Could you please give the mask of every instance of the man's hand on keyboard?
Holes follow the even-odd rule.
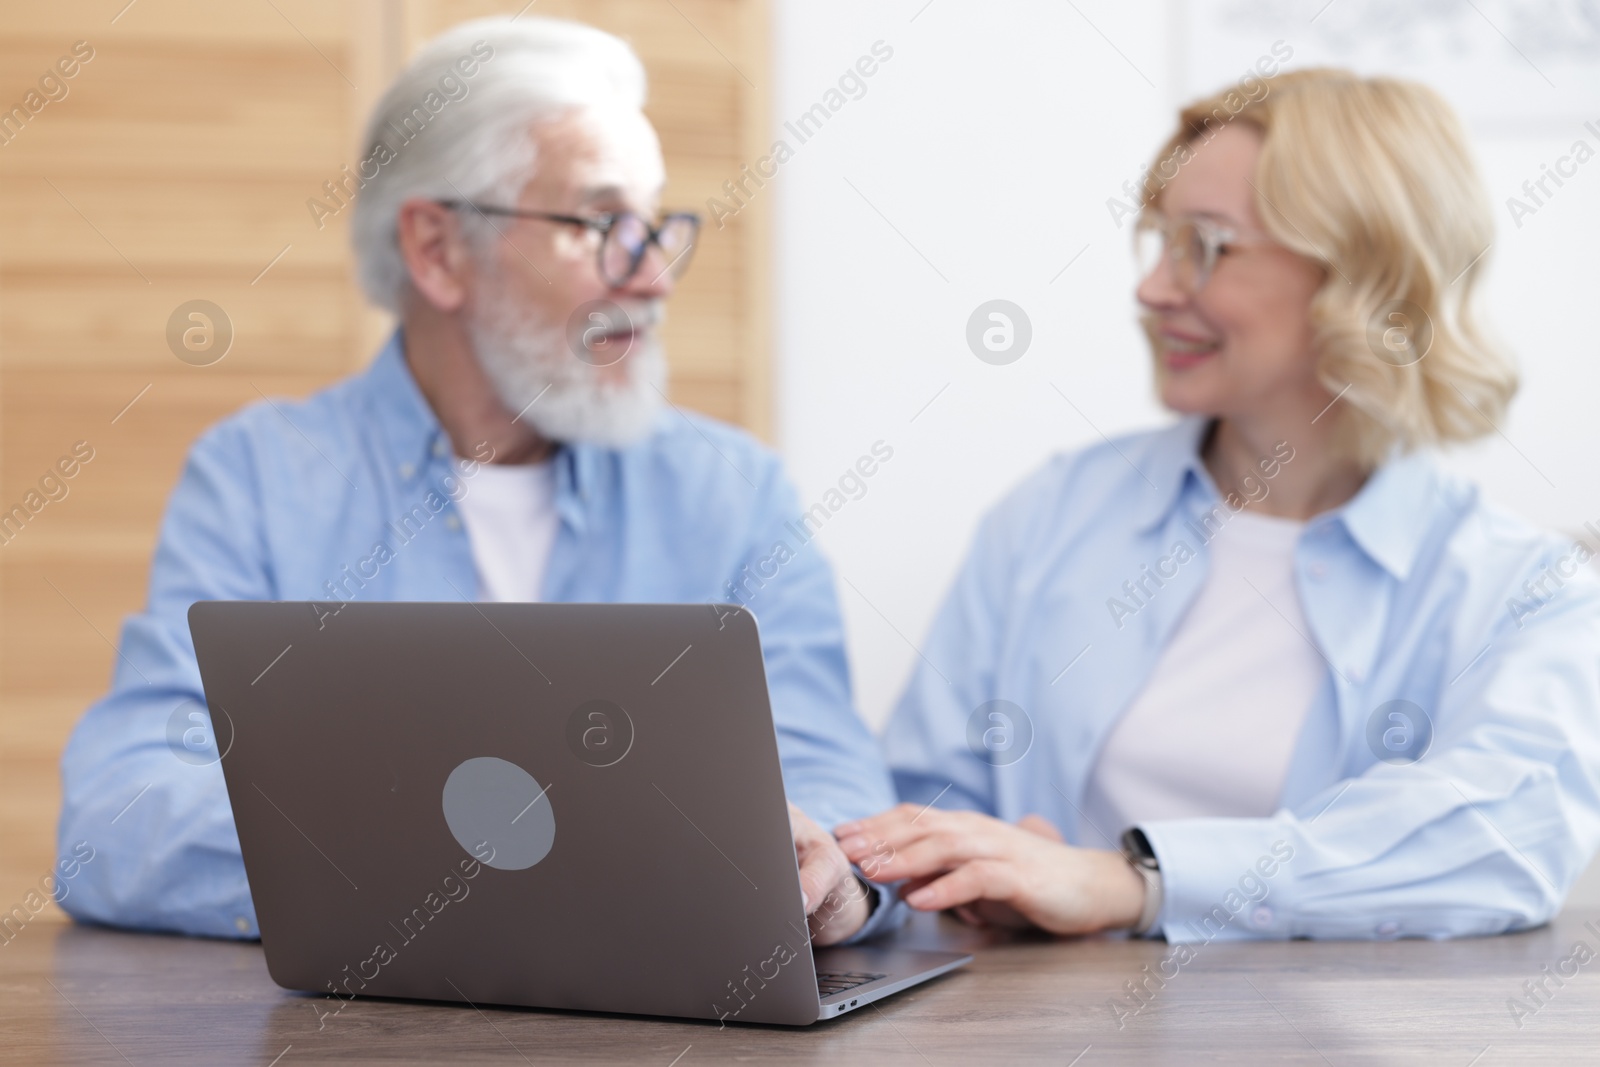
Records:
[[[820,946],[838,943],[858,931],[870,914],[869,891],[855,876],[848,861],[832,834],[826,832],[794,805],[790,804],[789,809],[809,927],[814,943]]]

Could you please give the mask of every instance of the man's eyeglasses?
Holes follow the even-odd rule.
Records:
[[[1134,231],[1134,248],[1140,279],[1148,277],[1164,259],[1170,264],[1175,284],[1190,295],[1198,293],[1207,283],[1219,257],[1235,248],[1267,245],[1277,243],[1267,238],[1240,238],[1234,230],[1203,216],[1196,216],[1171,219],[1156,212],[1147,212],[1140,216]]]
[[[585,217],[480,204],[461,200],[438,200],[439,205],[457,210],[468,208],[481,214],[541,220],[584,227],[601,234],[598,262],[601,277],[611,287],[618,288],[626,284],[639,270],[652,243],[661,250],[666,265],[651,283],[664,276],[675,281],[682,275],[691,258],[701,221],[699,214],[688,212],[668,213],[655,225],[634,212],[624,211]]]

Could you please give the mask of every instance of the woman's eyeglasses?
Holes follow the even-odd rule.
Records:
[[[1170,218],[1155,212],[1146,212],[1140,216],[1134,231],[1134,249],[1140,279],[1148,277],[1166,259],[1178,288],[1192,295],[1204,288],[1221,256],[1236,247],[1262,246],[1276,243],[1267,238],[1240,238],[1234,230],[1203,216]]]
[[[438,200],[439,205],[454,209],[469,208],[481,214],[541,220],[584,227],[601,234],[598,261],[600,275],[610,287],[622,287],[637,274],[652,244],[661,250],[666,265],[651,283],[666,277],[675,281],[684,273],[691,258],[701,221],[701,216],[690,211],[665,214],[658,225],[653,225],[641,215],[628,211],[608,213],[590,217],[517,209],[458,200]]]

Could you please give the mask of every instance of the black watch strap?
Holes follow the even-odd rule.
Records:
[[[1164,894],[1159,862],[1144,832],[1136,826],[1124,831],[1121,840],[1122,852],[1135,871],[1144,879],[1146,890],[1143,907],[1139,920],[1130,930],[1135,936],[1147,935],[1153,928],[1162,908]]]

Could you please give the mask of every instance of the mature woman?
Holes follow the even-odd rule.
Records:
[[[1232,938],[1457,936],[1524,928],[1550,919],[1600,840],[1600,587],[1580,564],[1591,554],[1490,508],[1429,456],[1431,447],[1491,433],[1517,387],[1514,371],[1471,316],[1471,297],[1494,235],[1460,126],[1438,96],[1416,85],[1325,70],[1282,75],[1241,111],[1225,95],[1190,106],[1148,175],[1140,239],[1152,251],[1138,288],[1162,403],[1185,416],[1178,424],[1052,460],[986,517],[886,737],[904,805],[838,831],[847,854],[884,881],[906,879],[904,898],[917,910],[955,909],[970,921],[1034,925],[1061,934],[1120,928],[1186,941]]]

